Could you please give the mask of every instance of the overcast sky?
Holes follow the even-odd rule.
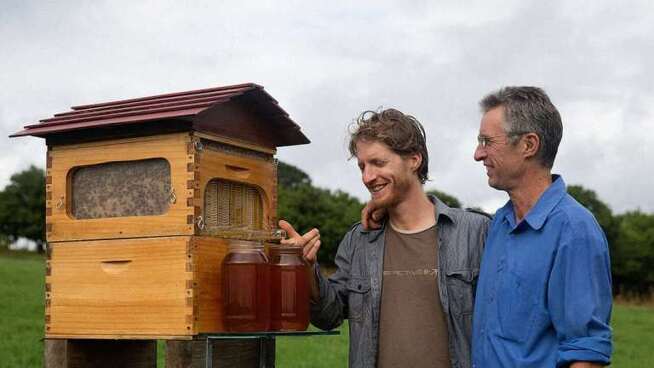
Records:
[[[649,1],[452,1],[375,2],[193,1],[63,1],[57,2],[0,0],[0,188],[4,187],[12,174],[33,165],[45,167],[45,145],[42,139],[32,137],[12,139],[6,137],[26,125],[76,105],[247,82],[261,83],[301,127],[312,143],[304,146],[281,148],[277,157],[308,172],[317,186],[343,190],[363,199],[367,198],[355,161],[347,161],[347,126],[362,110],[395,107],[418,118],[426,127],[430,160],[430,188],[437,188],[458,197],[466,206],[479,206],[492,212],[507,200],[506,194],[488,188],[484,167],[472,159],[480,117],[478,102],[486,93],[505,85],[536,85],[545,89],[561,113],[564,125],[563,139],[554,168],[570,184],[580,184],[595,191],[617,213],[639,208],[654,213],[654,132],[654,4]]]

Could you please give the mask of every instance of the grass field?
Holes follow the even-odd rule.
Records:
[[[0,368],[42,367],[43,331],[44,262],[41,256],[28,253],[8,252],[0,249]],[[650,366],[654,360],[654,308],[622,304],[615,305],[612,322],[615,349],[612,367],[621,368],[640,368]],[[347,328],[344,327],[340,336],[293,338],[277,338],[277,366],[284,367],[347,367]],[[163,367],[164,345],[160,343],[158,367]]]

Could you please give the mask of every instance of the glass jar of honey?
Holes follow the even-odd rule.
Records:
[[[286,331],[303,331],[307,329],[309,322],[309,294],[308,265],[302,256],[302,247],[275,245],[269,245],[270,265],[271,303],[271,330]]]
[[[238,332],[245,332],[268,331],[270,323],[270,273],[268,259],[264,252],[263,244],[259,242],[232,240],[229,243],[229,251],[222,263],[223,315],[224,326],[227,331]]]

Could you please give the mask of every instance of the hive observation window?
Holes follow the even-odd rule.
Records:
[[[161,215],[168,211],[169,207],[175,196],[171,191],[171,171],[169,162],[162,158],[103,163],[95,165],[80,167],[73,170],[70,176],[71,204],[71,215],[77,219],[89,219],[134,216],[142,216]]]
[[[213,179],[206,186],[204,201],[205,217],[206,225],[211,229],[259,230],[263,228],[263,207],[262,198],[260,192],[256,187],[246,184],[219,179]]]

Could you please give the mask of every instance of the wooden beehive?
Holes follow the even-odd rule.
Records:
[[[258,84],[232,86],[75,107],[70,111],[27,127],[13,136],[31,135],[44,137],[48,146],[46,178],[46,231],[48,246],[46,277],[46,338],[133,338],[184,339],[202,333],[222,331],[220,264],[226,253],[229,239],[269,239],[276,223],[277,172],[274,155],[278,146],[309,143],[299,128]]]

